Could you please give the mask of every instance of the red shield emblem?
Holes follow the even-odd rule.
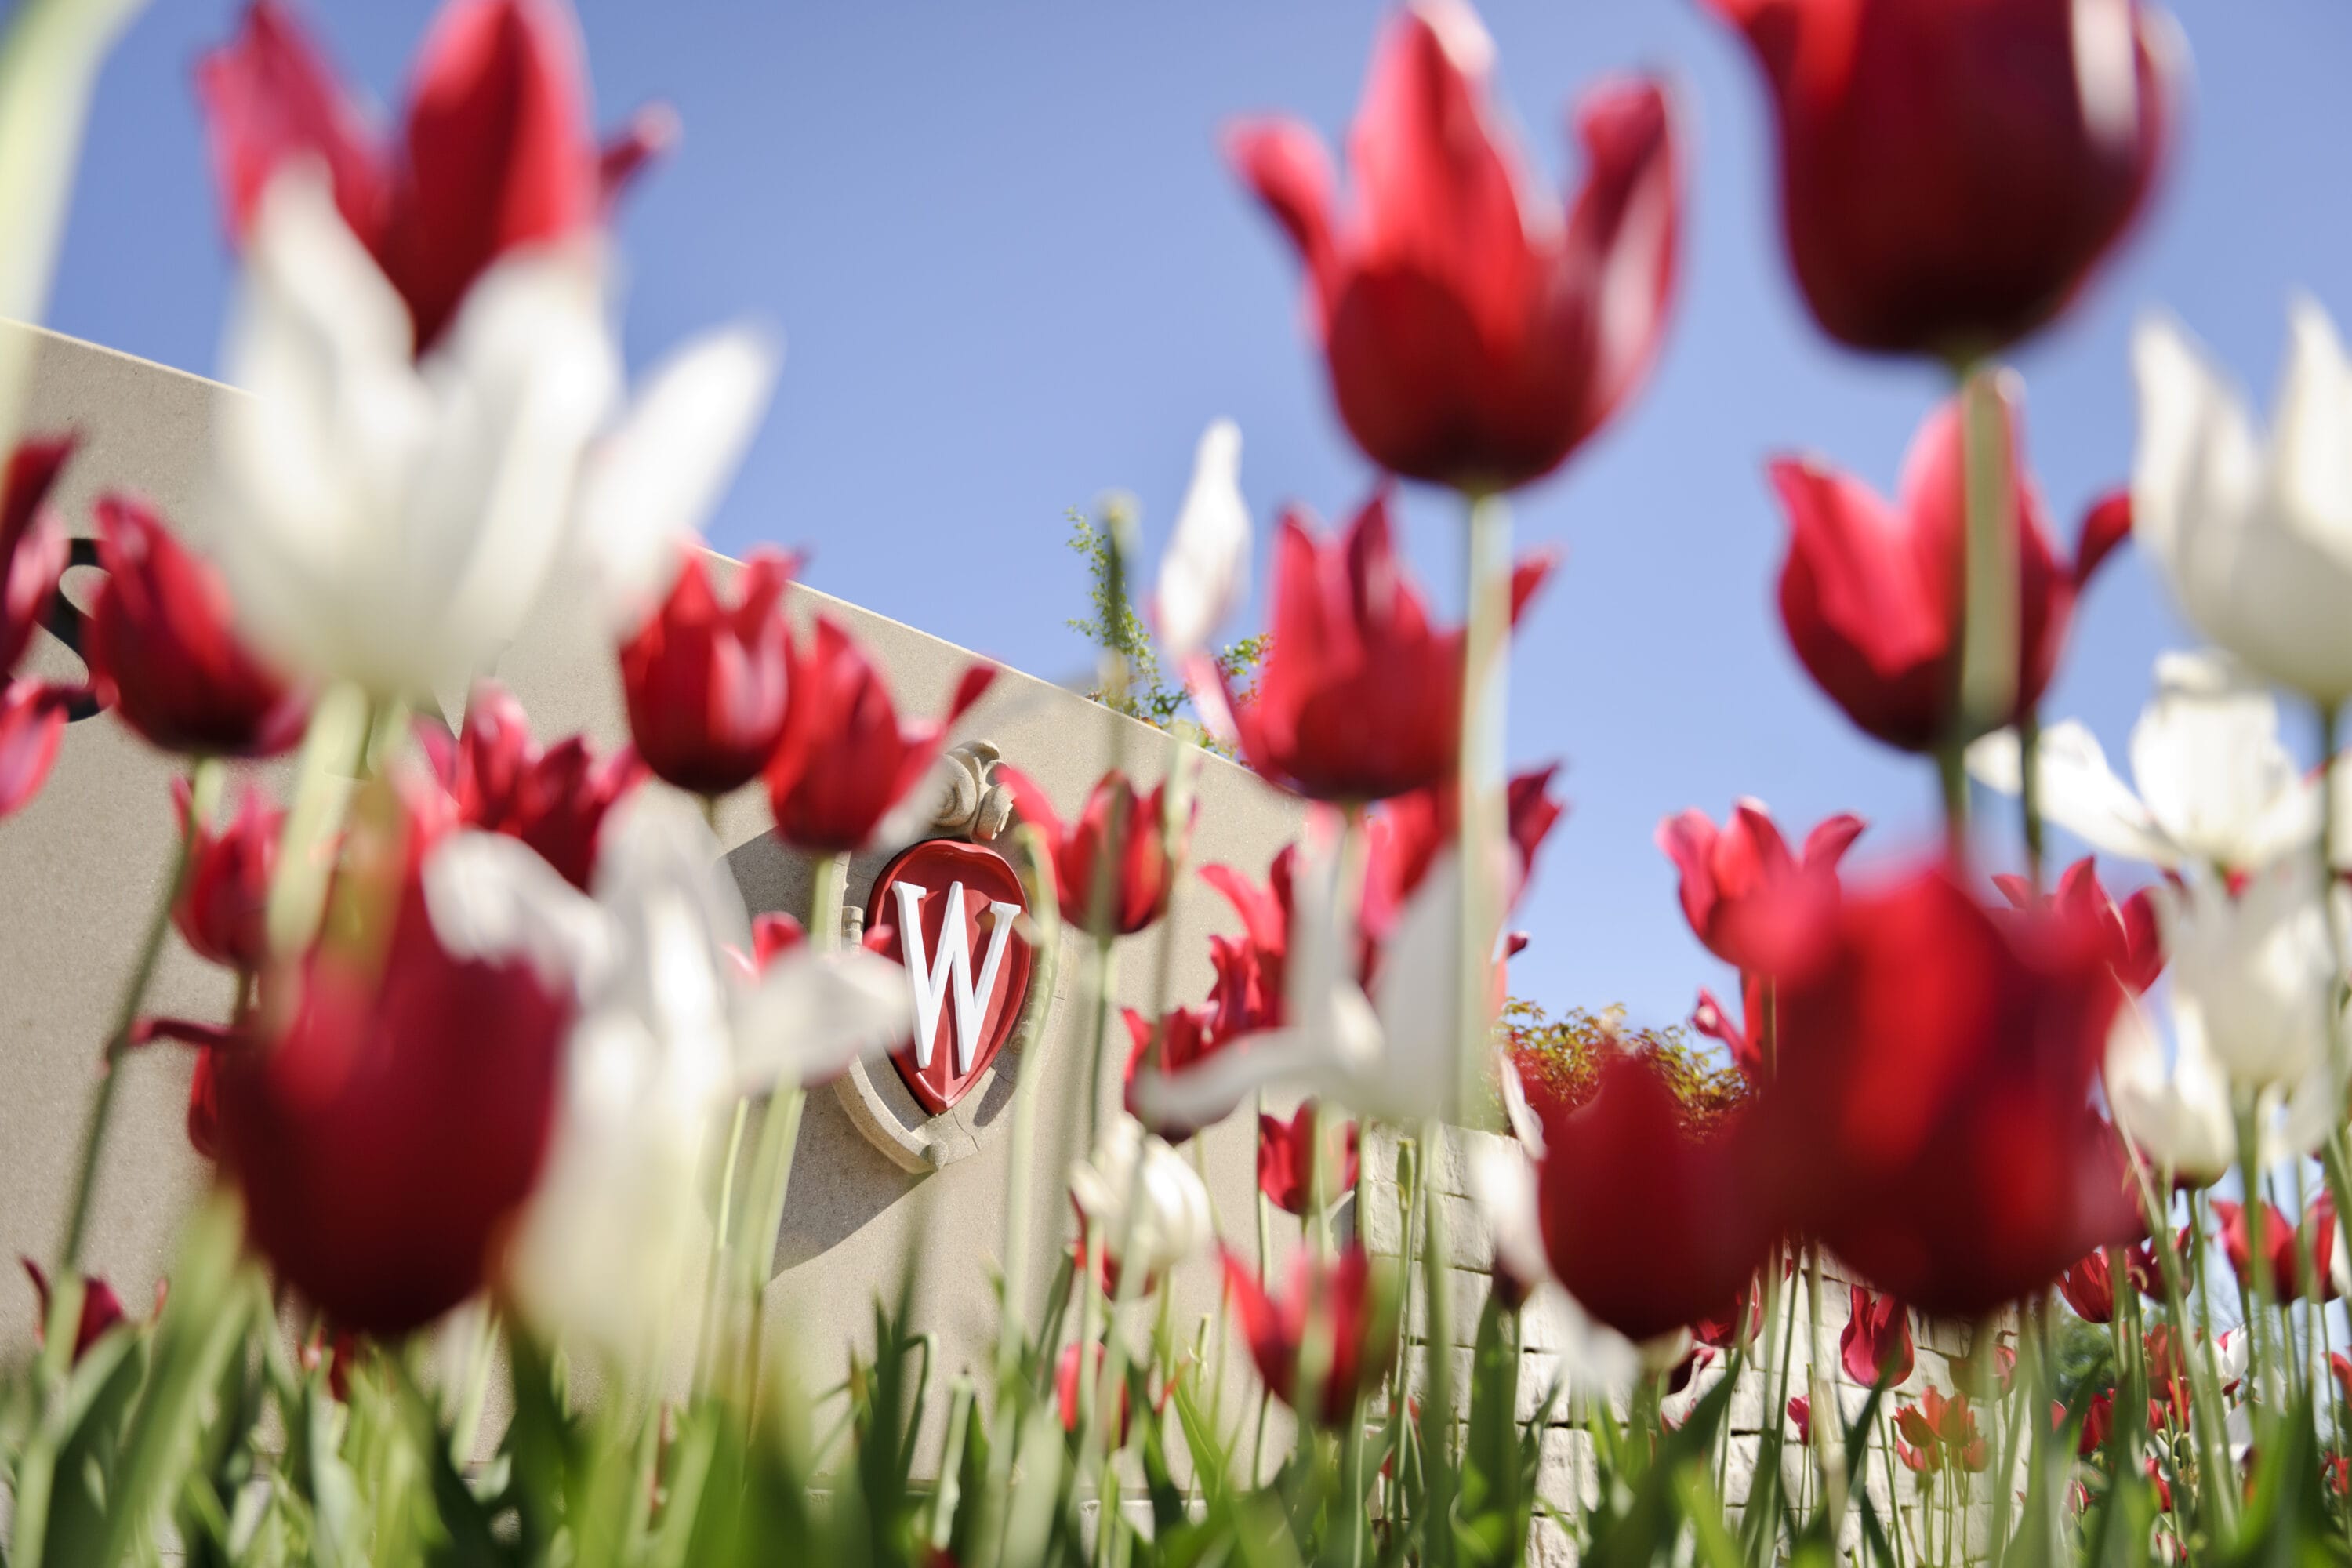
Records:
[[[932,1116],[951,1108],[986,1071],[1015,1027],[1027,994],[1034,956],[1013,927],[1027,907],[1019,879],[1004,858],[985,847],[960,840],[938,839],[916,843],[890,862],[877,878],[867,900],[867,926],[891,928],[891,938],[879,951],[906,968],[917,1017],[916,1036],[892,1056],[895,1067],[914,1098]]]

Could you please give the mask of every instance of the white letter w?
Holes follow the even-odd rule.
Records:
[[[929,889],[902,880],[892,884],[898,908],[899,935],[916,1010],[915,1048],[918,1069],[929,1068],[942,1002],[952,996],[955,1026],[955,1072],[960,1076],[970,1072],[980,1046],[984,1001],[992,994],[1020,907],[1003,901],[992,901],[983,916],[991,921],[988,949],[976,981],[972,973],[969,942],[963,934],[966,887],[960,881],[950,884],[942,924],[941,949],[935,957],[927,955],[920,908]]]

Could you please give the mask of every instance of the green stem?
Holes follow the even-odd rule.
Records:
[[[1982,362],[1969,371],[1962,382],[1965,529],[1963,644],[1958,663],[1959,698],[1953,747],[1963,746],[1972,736],[2008,722],[2015,709],[2019,688],[2019,532],[2010,513],[2009,416],[2000,370]]]
[[[209,822],[221,784],[220,763],[212,758],[198,758],[192,766],[190,819],[175,843],[160,900],[152,912],[106,1037],[100,1075],[93,1090],[69,1203],[57,1285],[60,1297],[72,1292],[77,1321],[79,1309],[78,1276],[120,1076],[119,1067],[158,966],[174,908],[190,876],[196,830]]]
[[[1445,1226],[1443,1208],[1430,1177],[1442,1156],[1440,1140],[1444,1125],[1434,1117],[1424,1122],[1419,1158],[1423,1173],[1425,1233],[1423,1260],[1424,1285],[1427,1294],[1425,1341],[1428,1395],[1420,1421],[1426,1521],[1436,1521],[1424,1534],[1424,1548],[1431,1564],[1451,1564],[1452,1538],[1442,1523],[1452,1517],[1455,1493],[1452,1454],[1454,1401],[1450,1292],[1447,1289]]]
[[[2044,824],[2038,772],[2038,755],[2041,740],[2041,730],[2037,710],[2027,706],[2020,715],[2017,727],[2021,771],[2020,800],[2029,878],[2032,888],[2037,894],[2044,888],[2045,862]]]
[[[1940,745],[1935,752],[1942,813],[1945,825],[1948,852],[1956,862],[1963,858],[1967,851],[1969,797],[1963,746],[1949,742]]]

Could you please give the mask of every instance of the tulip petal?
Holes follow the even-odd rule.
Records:
[[[214,168],[232,233],[244,238],[255,225],[265,189],[281,165],[307,157],[323,160],[338,206],[355,233],[371,241],[380,233],[390,189],[376,136],[289,10],[272,0],[260,0],[249,7],[236,40],[206,55],[196,69],[196,88],[204,108]]]
[[[2114,773],[2095,738],[2078,721],[2065,721],[2049,726],[2040,736],[2036,755],[2041,808],[2046,819],[2063,827],[2095,848],[2166,868],[2180,865],[2181,850],[2157,824],[2148,809]],[[2014,731],[2003,730],[1983,736],[1967,749],[1967,766],[1971,776],[1990,788],[2014,796],[2021,789],[2022,767],[2020,742]]]
[[[2134,536],[2147,547],[2184,614],[2207,635],[2230,647],[2220,582],[2232,538],[2246,528],[2262,485],[2261,457],[2245,402],[2173,321],[2151,315],[2135,331],[2132,354],[2139,404],[2139,431],[2131,488]]]
[[[599,987],[614,960],[613,932],[602,910],[520,839],[502,834],[463,830],[437,844],[425,862],[423,886],[436,939],[452,960],[494,963],[527,959],[546,984],[568,985],[586,995]]]
[[[781,358],[781,345],[757,329],[740,326],[704,335],[672,354],[654,371],[621,426],[598,445],[582,478],[582,538],[613,626],[625,633],[641,622],[647,607],[663,596],[677,562],[677,541],[698,537],[743,458],[768,405]]]
[[[68,689],[27,679],[0,680],[0,817],[23,807],[39,790],[56,759],[68,720]]]
[[[826,953],[798,948],[776,960],[741,1009],[737,1026],[737,1090],[745,1094],[822,1083],[841,1076],[854,1060],[887,1052],[912,1034],[916,1022],[903,967],[862,949]]]
[[[1206,646],[1210,637],[1247,595],[1252,522],[1239,487],[1241,432],[1232,420],[1213,421],[1199,441],[1191,481],[1162,562],[1154,601],[1154,615],[1163,658],[1181,669]]]

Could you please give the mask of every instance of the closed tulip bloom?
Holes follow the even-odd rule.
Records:
[[[1791,1395],[1787,1403],[1787,1415],[1796,1433],[1800,1446],[1810,1447],[1811,1438],[1811,1400],[1802,1395]]]
[[[1910,1376],[1916,1361],[1908,1313],[1902,1302],[1892,1296],[1876,1294],[1857,1283],[1851,1287],[1850,1319],[1839,1340],[1841,1363],[1848,1378],[1864,1387],[1898,1386]]]
[[[231,820],[220,827],[195,819],[190,788],[184,780],[174,780],[173,795],[184,834],[189,837],[188,866],[183,889],[172,912],[173,922],[193,952],[211,962],[247,974],[257,973],[269,956],[265,911],[284,815],[260,788],[247,784]]]
[[[2103,1325],[2111,1321],[2116,1311],[2116,1293],[2112,1269],[2105,1250],[2092,1252],[2066,1269],[2057,1279],[2057,1289],[2075,1313],[2087,1322]]]
[[[2159,654],[2155,668],[2157,690],[2132,730],[2129,756],[2134,783],[2127,784],[2114,772],[2096,739],[2078,721],[2062,721],[2044,729],[2035,753],[2043,815],[2096,849],[2178,872],[2214,867],[2230,873],[2256,869],[2316,839],[2319,791],[2280,739],[2278,706],[2270,690],[2240,660],[2215,649]],[[2016,795],[2022,779],[2020,748],[2014,731],[2000,730],[1971,744],[1967,759],[1971,774],[1986,785]]]
[[[2265,1288],[2273,1303],[2290,1302],[2304,1296],[2301,1273],[2302,1253],[2297,1226],[2276,1206],[2264,1201],[2262,1252],[2268,1268]],[[2253,1247],[2251,1219],[2245,1205],[2216,1197],[2211,1205],[2221,1224],[2220,1237],[2240,1285],[2251,1288],[2253,1277]],[[2325,1303],[2337,1294],[2333,1268],[2337,1227],[2333,1198],[2324,1194],[2314,1205],[2309,1217],[2313,1231],[2316,1300]]]
[[[170,752],[248,759],[277,755],[299,739],[307,718],[307,697],[249,651],[239,638],[227,587],[217,569],[180,544],[151,506],[133,498],[110,493],[96,503],[99,564],[107,574],[89,614],[83,647],[100,700],[150,742]]]
[[[1182,821],[1171,825],[1166,819],[1162,784],[1141,795],[1125,774],[1115,771],[1103,775],[1089,792],[1076,820],[1065,825],[1044,789],[1016,769],[999,765],[994,776],[1010,789],[1021,818],[1041,829],[1050,844],[1063,921],[1080,929],[1123,936],[1135,934],[1152,925],[1167,909],[1173,861],[1181,858],[1199,808],[1192,802]],[[1107,897],[1107,905],[1097,910],[1097,895]]]
[[[2130,1238],[2137,1216],[2113,1134],[2089,1104],[2115,1013],[2126,996],[2113,978],[2099,929],[2079,910],[2060,908],[1994,917],[1947,868],[1932,866],[1870,889],[1847,887],[1833,940],[1811,972],[1778,986],[1778,1072],[1758,1105],[1773,1170],[1788,1185],[1791,1218],[1868,1280],[1925,1313],[1970,1317],[2043,1286],[2094,1247]]]
[[[2235,1163],[2239,1141],[2228,1080],[2212,1054],[2201,1027],[2192,1019],[2187,1028],[2178,1028],[2174,1051],[2168,1057],[2145,1005],[2135,1001],[2119,1009],[2111,1032],[2104,1071],[2105,1094],[2116,1124],[2153,1166],[2178,1181],[2202,1187],[2221,1179]]]
[[[1123,1009],[1123,1016],[1132,1045],[1125,1070],[1122,1104],[1127,1112],[1141,1121],[1150,1131],[1173,1143],[1181,1143],[1198,1133],[1206,1123],[1142,1119],[1137,1101],[1136,1088],[1139,1073],[1147,1070],[1147,1058],[1157,1052],[1152,1066],[1160,1072],[1173,1074],[1190,1069],[1224,1043],[1213,1033],[1218,1015],[1209,1007],[1177,1007],[1164,1014],[1157,1028],[1149,1017],[1133,1008]]]
[[[1989,4],[1909,3],[1906,0],[1709,0],[1709,6],[1745,33],[1766,79],[1778,122],[1783,233],[1797,280],[1823,331],[1856,349],[1956,357],[1992,353],[2031,332],[2063,310],[2140,210],[2167,143],[2172,111],[2171,33],[2161,13],[2135,0],[2087,9],[2068,0],[1997,0]]]
[[[1119,1116],[1107,1123],[1091,1155],[1071,1167],[1070,1194],[1087,1225],[1100,1227],[1107,1255],[1115,1254],[1121,1267],[1140,1267],[1146,1279],[1154,1279],[1206,1248],[1215,1239],[1207,1191],[1191,1163],[1164,1141],[1150,1133],[1134,1118]]]
[[[525,962],[488,963],[453,957],[436,932],[421,881],[413,872],[399,893],[381,954],[325,945],[285,975],[291,993],[264,994],[257,1037],[216,1063],[222,1163],[243,1192],[250,1241],[287,1283],[341,1326],[388,1338],[422,1327],[482,1288],[495,1266],[495,1251],[538,1181],[553,1123],[565,1037],[575,1008],[570,988]]]
[[[798,563],[794,558],[764,546],[750,554],[728,594],[713,587],[698,548],[681,545],[682,563],[669,594],[619,650],[622,682],[634,745],[654,775],[684,791],[713,798],[729,794],[757,778],[781,739],[785,717],[791,629],[781,602]]]
[[[2292,310],[2288,363],[2265,448],[2238,388],[2175,323],[2159,317],[2144,321],[2134,337],[2134,358],[2139,401],[2139,431],[2133,474],[2134,527],[2186,619],[2200,632],[2271,681],[2328,705],[2352,699],[2352,625],[2339,611],[2352,593],[2352,488],[2340,478],[2352,407],[2352,371],[2334,324],[2319,305],[2304,299]]]
[[[1773,1231],[1748,1168],[1748,1125],[1739,1112],[1706,1130],[1693,1130],[1655,1060],[1643,1054],[1614,1052],[1602,1062],[1592,1098],[1572,1111],[1548,1106],[1543,1114],[1545,1153],[1538,1165],[1539,1204],[1545,1248],[1555,1276],[1592,1316],[1635,1342],[1652,1340],[1696,1321],[1732,1299],[1762,1261]]]
[[[1792,856],[1763,804],[1745,798],[1736,804],[1730,821],[1721,829],[1695,807],[1660,822],[1654,839],[1680,872],[1680,898],[1686,920],[1707,951],[1745,972],[1770,973],[1806,961],[1834,912],[1838,896],[1837,866],[1865,824],[1849,813],[1825,818],[1806,836],[1801,859]]]
[[[1318,1105],[1311,1100],[1302,1103],[1288,1120],[1263,1114],[1258,1118],[1257,1177],[1260,1193],[1284,1212],[1303,1217],[1310,1212],[1318,1144]],[[1355,1187],[1360,1169],[1359,1127],[1352,1121],[1344,1124],[1327,1174],[1327,1202],[1334,1202]]]
[[[1612,414],[1646,373],[1661,340],[1677,259],[1677,156],[1667,93],[1644,77],[1607,82],[1589,92],[1575,116],[1588,177],[1564,213],[1535,188],[1489,95],[1494,45],[1463,0],[1422,0],[1393,18],[1380,43],[1349,142],[1355,208],[1339,212],[1322,138],[1297,121],[1246,121],[1228,135],[1228,155],[1295,244],[1307,272],[1309,324],[1323,347],[1339,412],[1361,449],[1387,470],[1476,493],[1509,489],[1550,473]]]
[[[845,854],[865,846],[898,804],[921,784],[940,753],[947,730],[985,693],[996,672],[992,667],[976,664],[966,668],[941,718],[935,721],[901,721],[873,660],[838,622],[820,614],[808,638],[793,638],[785,728],[764,774],[779,834],[794,847],[812,854]]]
[[[1395,1343],[1397,1318],[1393,1290],[1360,1243],[1351,1241],[1328,1262],[1305,1247],[1294,1254],[1279,1293],[1270,1295],[1260,1286],[1255,1268],[1229,1251],[1223,1253],[1226,1298],[1265,1387],[1297,1414],[1302,1398],[1301,1377],[1318,1373],[1319,1397],[1308,1414],[1327,1427],[1347,1421],[1359,1398],[1371,1392],[1386,1373]],[[1311,1362],[1303,1354],[1311,1335],[1317,1347]]]
[[[86,1279],[69,1363],[76,1363],[108,1331],[129,1320],[119,1295],[105,1279],[92,1276]],[[45,1336],[49,1311],[51,1290],[47,1276],[31,1258],[20,1257],[19,1260],[35,1290],[37,1306],[36,1340]]]
[[[1959,403],[1954,398],[1931,412],[1906,455],[1897,501],[1891,507],[1861,481],[1809,458],[1776,460],[1769,474],[1791,531],[1778,592],[1782,623],[1792,647],[1812,679],[1864,733],[1899,749],[1925,752],[1953,738],[1964,605],[1965,517]],[[2101,563],[2127,531],[2127,519],[2112,508],[2095,508],[2086,519],[2071,566],[2054,556],[2040,496],[2023,460],[2018,421],[2011,412],[2009,510],[2018,548],[2017,689],[2011,710],[1993,720],[1998,728],[2037,705],[2063,650],[2077,597]]]
[[[2186,1050],[2193,1039],[2233,1085],[2251,1090],[2294,1089],[2326,1058],[2335,1007],[2326,1002],[2340,982],[2317,877],[2306,858],[2299,856],[2252,876],[2235,895],[2210,877],[2158,888],[2156,904],[2172,961],[2172,1006],[2175,1029]],[[2340,885],[2328,890],[2331,900],[2345,897]]]
[[[448,0],[418,53],[398,138],[384,138],[283,5],[263,0],[250,7],[238,37],[205,57],[196,74],[214,164],[233,234],[248,243],[266,185],[283,164],[310,158],[324,164],[338,210],[401,294],[420,345],[430,345],[448,325],[469,285],[504,254],[574,236],[600,221],[618,186],[672,133],[665,110],[637,119],[612,145],[600,150],[588,131],[588,85],[575,21],[561,0]]]
[[[1245,703],[1228,689],[1243,755],[1258,773],[1315,799],[1368,803],[1428,786],[1454,774],[1459,741],[1463,632],[1433,627],[1424,597],[1394,551],[1386,490],[1374,495],[1338,540],[1321,542],[1296,509],[1281,519],[1273,588],[1272,649]],[[1549,572],[1549,558],[1520,564],[1511,584],[1513,619]]]
[[[1163,558],[1152,601],[1153,620],[1161,658],[1180,671],[1208,648],[1212,636],[1247,597],[1254,524],[1239,487],[1241,433],[1233,420],[1213,420],[1198,443],[1192,478]]]
[[[521,705],[499,685],[484,680],[472,692],[463,731],[454,746],[430,731],[423,731],[461,824],[520,839],[580,890],[592,887],[604,824],[612,808],[641,781],[645,769],[631,749],[625,746],[599,763],[584,736],[574,735],[544,749],[534,740]]]
[[[1074,1435],[1079,1430],[1082,1370],[1085,1363],[1079,1343],[1065,1346],[1057,1358],[1055,1376],[1056,1406],[1065,1431]],[[1123,1384],[1116,1390],[1117,1419],[1115,1434],[1107,1415],[1101,1422],[1108,1447],[1115,1452],[1125,1446],[1129,1429],[1129,1394]],[[1106,1348],[1098,1342],[1093,1347],[1091,1377],[1100,1379]],[[1103,1390],[1107,1401],[1110,1396],[1109,1389]]]

